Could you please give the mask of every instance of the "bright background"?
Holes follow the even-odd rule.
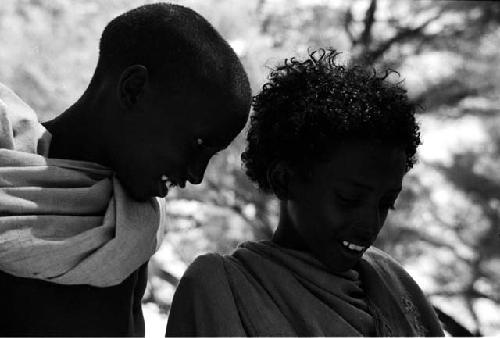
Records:
[[[399,260],[409,271],[437,307],[449,316],[448,323],[454,322],[476,335],[500,335],[500,124],[500,5],[492,1],[332,0],[194,0],[173,2],[191,7],[207,18],[233,46],[247,69],[255,93],[262,86],[271,67],[287,57],[305,55],[308,48],[333,47],[343,52],[341,59],[362,62],[362,56],[370,56],[369,63],[378,69],[388,67],[399,71],[412,99],[423,107],[419,114],[424,145],[419,150],[420,162],[405,180],[405,188],[378,241],[378,245]],[[0,81],[12,88],[37,111],[42,122],[61,113],[83,93],[93,73],[97,58],[98,39],[106,23],[120,13],[150,1],[124,0],[1,0],[0,5]],[[212,251],[228,254],[239,243],[246,240],[268,239],[276,225],[277,203],[272,197],[260,194],[241,171],[240,153],[244,148],[243,132],[230,147],[212,160],[203,184],[172,192],[168,199],[172,226],[160,250],[151,260],[148,287],[144,301],[148,337],[164,336],[165,325],[175,286],[187,266],[197,255]]]

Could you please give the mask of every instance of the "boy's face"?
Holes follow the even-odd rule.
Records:
[[[373,143],[348,143],[338,146],[334,152],[330,162],[313,166],[310,180],[297,179],[291,186],[291,197],[286,203],[294,228],[309,249],[314,253],[316,257],[335,272],[341,272],[353,267],[368,247],[372,245],[383,225],[390,209],[393,205],[402,187],[402,181],[405,171],[406,155],[402,149]]]
[[[168,192],[162,177],[168,178],[167,185],[184,187],[187,181],[193,184],[201,183],[206,168],[211,157],[217,152],[226,148],[241,130],[246,122],[246,118],[232,114],[215,104],[215,98],[207,99],[195,93],[189,96],[179,97],[172,99],[158,91],[150,91],[142,98],[140,113],[122,120],[114,139],[114,146],[109,151],[112,162],[112,166],[121,182],[132,197],[138,200],[145,200],[153,196],[164,197]]]

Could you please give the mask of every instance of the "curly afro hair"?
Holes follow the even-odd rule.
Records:
[[[253,98],[253,112],[247,137],[247,146],[242,155],[242,160],[247,176],[266,192],[272,192],[268,172],[277,163],[283,163],[307,178],[312,163],[327,162],[332,151],[332,146],[346,140],[373,140],[403,148],[407,156],[406,172],[414,166],[416,150],[420,142],[419,127],[415,118],[416,106],[409,101],[406,91],[399,83],[390,82],[388,76],[395,71],[386,71],[382,76],[373,69],[368,69],[357,66],[344,66],[336,63],[337,51],[330,49],[320,49],[311,53],[306,60],[300,61],[294,58],[288,59],[271,71],[268,82],[264,85],[261,92]]]

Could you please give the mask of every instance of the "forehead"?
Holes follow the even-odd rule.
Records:
[[[404,150],[401,148],[373,142],[349,142],[337,146],[330,157],[330,161],[319,166],[316,171],[317,174],[327,180],[332,180],[336,182],[354,182],[363,183],[377,189],[395,189],[401,186],[401,182],[405,173],[406,157]]]

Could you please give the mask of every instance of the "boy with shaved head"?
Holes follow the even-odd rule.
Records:
[[[172,186],[184,187],[187,182],[200,184],[210,158],[229,144],[243,128],[247,120],[251,98],[247,75],[233,50],[206,20],[190,9],[176,5],[159,3],[139,7],[117,17],[108,24],[102,33],[99,58],[95,73],[88,88],[77,102],[58,117],[41,125],[36,122],[33,112],[12,92],[4,87],[0,87],[0,177],[0,279],[2,304],[0,316],[0,336],[144,336],[144,323],[140,302],[146,286],[146,265],[157,244],[164,225],[164,200],[157,197],[164,197]]]

